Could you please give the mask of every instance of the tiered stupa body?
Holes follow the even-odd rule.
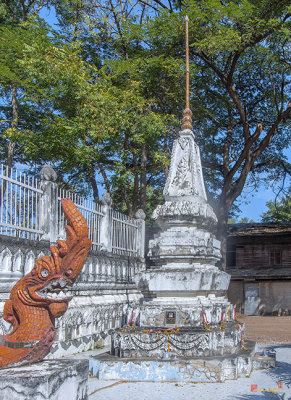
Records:
[[[130,311],[127,325],[112,332],[111,357],[98,361],[98,375],[104,379],[149,380],[176,380],[200,382],[222,381],[250,374],[256,362],[258,367],[274,365],[274,358],[270,361],[254,362],[255,342],[248,342],[247,348],[244,344],[243,325],[237,321],[234,306],[226,299],[230,276],[215,265],[221,259],[220,244],[214,234],[217,222],[216,215],[207,200],[202,171],[200,152],[194,138],[189,101],[189,62],[188,17],[186,17],[186,108],[183,113],[182,128],[178,138],[174,142],[169,173],[164,190],[165,203],[156,207],[152,217],[159,224],[161,231],[149,244],[150,268],[136,275],[136,284],[143,294],[140,306],[136,309]]]
[[[143,297],[139,307],[130,311],[127,325],[112,332],[111,356],[98,361],[98,375],[103,379],[135,380],[212,382],[249,376],[253,368],[267,368],[275,365],[275,358],[255,355],[256,342],[244,342],[244,326],[237,321],[234,306],[226,299],[230,276],[214,265],[221,259],[220,244],[214,234],[217,222],[216,215],[207,200],[202,172],[200,153],[191,128],[191,110],[185,109],[182,130],[173,145],[170,170],[164,191],[165,202],[154,210],[153,217],[160,226],[161,231],[149,244],[150,267],[136,276],[137,287],[142,291]]]
[[[152,264],[150,269],[140,274],[137,278],[138,288],[146,294],[140,313],[140,326],[191,327],[202,328],[203,322],[213,325],[219,325],[221,320],[234,319],[234,311],[232,305],[227,301],[226,294],[230,278],[228,274],[218,269],[214,264],[221,259],[220,244],[214,235],[217,219],[213,210],[207,201],[203,178],[199,148],[195,142],[193,132],[187,129],[180,132],[179,138],[175,140],[172,153],[170,170],[164,191],[165,203],[157,207],[153,213],[153,217],[161,227],[161,233],[149,243],[149,256]]]
[[[238,353],[243,345],[243,327],[235,321],[235,309],[228,301],[226,293],[231,277],[214,265],[221,259],[220,244],[214,234],[217,221],[216,215],[207,200],[204,183],[199,149],[195,141],[191,125],[184,122],[191,118],[191,110],[185,109],[182,130],[173,145],[170,170],[164,190],[165,203],[154,210],[153,217],[160,226],[161,231],[149,244],[150,268],[136,276],[136,284],[144,296],[139,309],[133,311],[127,328],[115,332],[113,336],[113,352],[121,357],[137,358],[164,357],[202,357],[232,355]]]

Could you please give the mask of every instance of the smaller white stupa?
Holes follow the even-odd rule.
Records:
[[[161,227],[161,233],[149,243],[149,255],[151,262],[150,269],[138,275],[137,280],[138,288],[144,292],[145,299],[141,308],[140,319],[140,324],[147,326],[159,326],[200,327],[204,324],[217,326],[222,322],[234,320],[235,314],[233,306],[228,302],[226,294],[231,276],[214,266],[221,259],[220,243],[214,235],[217,219],[212,207],[208,203],[205,189],[199,148],[195,141],[192,124],[192,113],[190,109],[189,88],[189,65],[188,22],[186,18],[186,107],[183,113],[182,127],[178,138],[174,141],[169,172],[164,190],[165,203],[157,207],[152,216]],[[169,314],[174,317],[167,318]]]
[[[165,202],[154,210],[153,217],[161,227],[161,231],[149,244],[150,268],[136,275],[136,286],[144,294],[139,309],[134,310],[127,326],[112,333],[112,354],[124,360],[121,364],[111,364],[111,373],[113,367],[115,379],[142,380],[166,380],[170,379],[200,381],[220,381],[250,374],[253,367],[254,342],[244,343],[244,327],[236,319],[235,307],[226,299],[230,276],[215,265],[221,258],[220,243],[214,235],[217,219],[215,214],[207,199],[202,171],[200,152],[194,138],[189,100],[189,82],[188,23],[186,19],[186,72],[186,107],[183,113],[182,128],[173,146],[170,169],[164,190]]]

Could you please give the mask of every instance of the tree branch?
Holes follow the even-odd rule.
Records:
[[[159,10],[157,8],[143,0],[139,0],[139,2],[146,6],[147,6],[153,9],[157,12],[159,12]]]
[[[277,116],[277,118],[274,124],[273,125],[270,129],[268,133],[265,137],[261,142],[258,148],[253,152],[253,156],[254,160],[255,161],[259,156],[271,142],[274,135],[280,123],[291,115],[291,102],[289,102],[285,111]]]
[[[245,141],[246,143],[250,136],[249,128],[246,119],[246,114],[242,103],[239,97],[234,85],[232,83],[232,78],[234,71],[234,69],[240,55],[240,53],[237,53],[233,60],[230,73],[226,76],[215,64],[213,61],[208,58],[204,52],[194,52],[194,54],[203,60],[218,76],[224,84],[238,111],[243,125],[243,129]]]
[[[231,141],[233,129],[232,118],[231,110],[229,106],[228,109],[228,120],[229,120],[226,137],[224,142],[223,159],[223,174],[224,178],[228,174],[230,167],[229,158],[229,154]]]
[[[194,50],[194,55],[198,56],[200,58],[208,65],[209,65],[220,78],[223,82],[225,85],[227,82],[227,78],[225,74],[217,67],[213,61],[209,59],[203,51],[199,52],[200,51],[196,52]]]
[[[163,4],[160,0],[153,0],[153,2],[157,3],[159,5],[164,9],[171,11],[168,7]]]
[[[227,77],[227,84],[230,85],[232,84],[233,76],[237,62],[241,54],[240,52],[236,52],[236,53],[233,58],[230,69],[230,71]]]
[[[257,140],[261,133],[263,129],[262,125],[258,124],[256,129],[253,135],[249,138],[242,151],[238,159],[232,168],[227,175],[225,179],[225,184],[226,186],[230,186],[231,182],[232,179],[245,159],[246,160],[250,158],[250,151],[251,147],[256,140]]]
[[[97,163],[97,165],[103,178],[106,190],[107,193],[111,194],[110,183],[108,179],[107,175],[103,166],[101,163]]]

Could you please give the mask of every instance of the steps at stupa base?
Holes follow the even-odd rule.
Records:
[[[147,358],[121,358],[107,354],[89,359],[89,366],[91,375],[103,380],[148,381],[169,381],[192,382],[199,382],[203,383],[210,382],[223,382],[229,379],[236,379],[242,377],[248,377],[256,366],[253,361],[256,351],[256,342],[245,341],[246,350],[239,349],[233,354],[221,356],[197,357],[186,357],[178,356],[170,358],[164,358],[162,353],[160,358],[155,357]],[[260,368],[266,368],[273,367],[275,362],[273,358],[266,356],[265,361],[260,363]],[[265,356],[259,355],[260,359]]]

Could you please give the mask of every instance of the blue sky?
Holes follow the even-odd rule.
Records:
[[[49,11],[46,7],[42,8],[39,14],[39,16],[47,21],[50,25],[54,26],[54,25],[56,22],[56,17],[55,13],[54,8],[51,8]]]
[[[241,198],[247,196],[248,200],[247,204],[242,204],[240,208],[241,208],[241,215],[237,218],[238,220],[243,217],[247,217],[254,220],[256,222],[260,222],[261,219],[260,216],[263,212],[267,211],[266,202],[274,199],[276,195],[278,187],[272,188],[273,187],[267,188],[262,186],[257,192],[250,192],[246,187],[244,190]],[[289,163],[291,163],[291,142],[289,148],[284,152],[287,158]],[[291,185],[290,179],[284,186],[287,187]]]

